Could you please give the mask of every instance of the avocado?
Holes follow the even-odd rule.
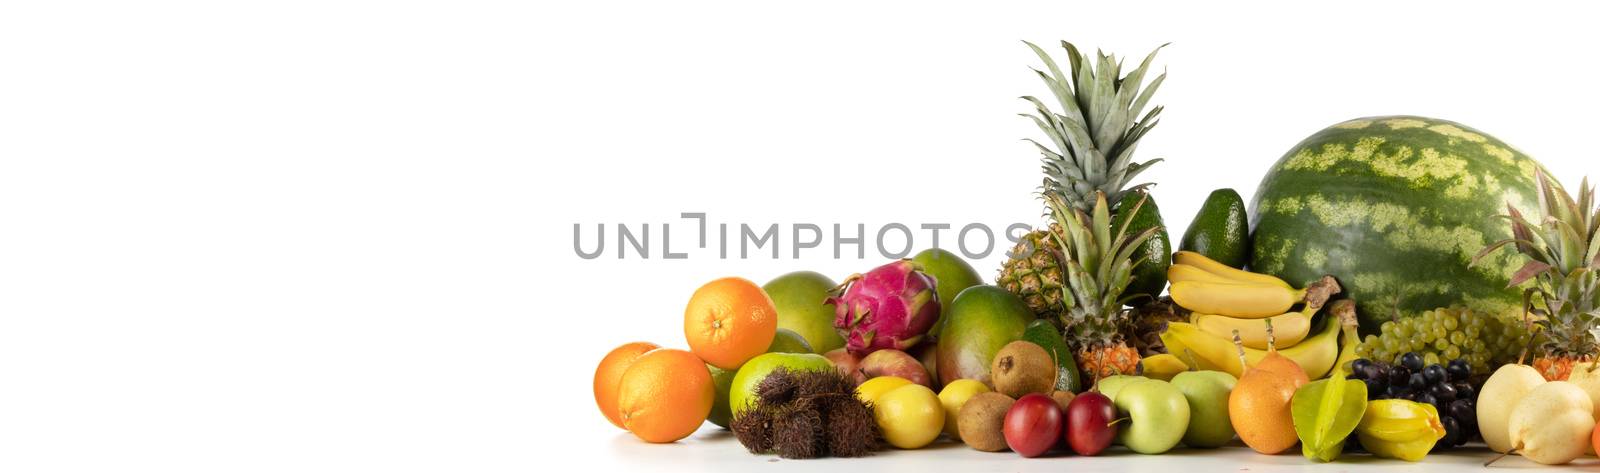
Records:
[[[1124,193],[1117,204],[1112,227],[1113,233],[1127,221],[1128,225],[1127,235],[1135,235],[1150,228],[1161,228],[1158,232],[1142,244],[1133,254],[1132,258],[1136,265],[1133,270],[1132,279],[1123,295],[1130,305],[1139,305],[1155,300],[1165,288],[1167,283],[1166,272],[1171,263],[1172,251],[1168,234],[1153,196],[1143,190],[1132,190]],[[1143,206],[1130,218],[1131,211],[1140,199],[1145,199]]]
[[[1212,191],[1181,239],[1180,249],[1195,252],[1232,267],[1243,268],[1251,256],[1247,209],[1240,195],[1230,187]]]
[[[1024,331],[1021,340],[1033,343],[1045,349],[1046,353],[1051,353],[1057,368],[1057,375],[1055,385],[1055,390],[1068,391],[1079,394],[1084,388],[1080,374],[1073,353],[1064,341],[1061,331],[1047,321],[1042,319],[1031,322]]]

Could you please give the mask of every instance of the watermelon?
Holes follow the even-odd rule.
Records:
[[[1457,304],[1495,314],[1519,314],[1521,287],[1507,287],[1509,277],[1521,264],[1514,252],[1501,251],[1469,267],[1472,257],[1489,243],[1511,236],[1509,224],[1502,217],[1508,204],[1528,215],[1537,215],[1535,185],[1536,161],[1488,134],[1451,121],[1413,116],[1383,116],[1351,120],[1331,126],[1304,139],[1273,165],[1261,182],[1251,204],[1252,269],[1302,286],[1327,273],[1335,276],[1358,305],[1362,333],[1375,333],[1383,321]]]

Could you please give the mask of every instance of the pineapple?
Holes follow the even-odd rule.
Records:
[[[1036,113],[1024,113],[1044,132],[1051,146],[1029,139],[1041,152],[1044,177],[1039,194],[1047,201],[1058,199],[1069,208],[1089,213],[1100,198],[1118,203],[1125,192],[1141,192],[1148,184],[1128,186],[1130,181],[1159,159],[1133,163],[1132,156],[1140,138],[1155,125],[1162,108],[1157,105],[1141,118],[1140,114],[1165,77],[1164,72],[1143,88],[1144,77],[1157,51],[1151,52],[1140,65],[1125,77],[1121,77],[1121,62],[1113,56],[1097,53],[1093,61],[1071,44],[1063,41],[1062,45],[1068,52],[1071,76],[1066,75],[1046,52],[1032,43],[1026,43],[1044,62],[1048,72],[1034,70],[1052,92],[1063,113],[1055,113],[1041,100],[1031,96],[1022,97],[1035,107]],[[1010,254],[1012,258],[1004,263],[997,281],[1000,286],[1017,295],[1040,317],[1049,317],[1064,310],[1063,298],[1067,281],[1062,272],[1062,255],[1055,251],[1052,240],[1062,235],[1060,225],[1053,225],[1047,230],[1036,230],[1024,236]]]
[[[1053,224],[1046,230],[1036,230],[1025,234],[1010,254],[1012,258],[1002,263],[1001,272],[997,279],[997,285],[1022,298],[1032,312],[1042,318],[1059,312],[1062,308],[1061,300],[1063,288],[1066,282],[1063,278],[1060,263],[1062,255],[1056,248],[1053,238],[1061,232],[1059,226]]]
[[[1124,307],[1123,292],[1131,281],[1134,262],[1130,256],[1138,245],[1158,232],[1160,228],[1152,228],[1130,236],[1126,224],[1114,229],[1105,193],[1096,193],[1094,206],[1089,214],[1072,207],[1063,197],[1051,193],[1046,196],[1054,222],[1062,231],[1051,235],[1062,258],[1060,263],[1067,280],[1066,289],[1061,292],[1063,309],[1057,316],[1065,331],[1065,339],[1074,352],[1082,374],[1094,380],[1112,374],[1135,374],[1140,358],[1140,352],[1126,343],[1121,333],[1129,326],[1131,310]],[[1137,213],[1143,204],[1141,199],[1133,208],[1123,210]]]
[[[1508,206],[1507,218],[1511,221],[1513,237],[1490,245],[1478,254],[1480,258],[1503,246],[1510,245],[1527,258],[1527,263],[1512,275],[1510,285],[1517,285],[1532,279],[1537,283],[1525,291],[1524,299],[1527,313],[1544,339],[1539,345],[1540,356],[1531,363],[1547,380],[1566,380],[1575,364],[1594,359],[1600,348],[1592,334],[1600,317],[1600,243],[1600,212],[1595,206],[1595,190],[1584,179],[1576,202],[1567,191],[1541,171],[1537,176],[1540,216],[1536,224],[1525,219],[1515,208]]]

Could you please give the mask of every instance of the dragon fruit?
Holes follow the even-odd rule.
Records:
[[[920,342],[939,318],[941,310],[940,300],[936,292],[936,279],[923,271],[919,265],[906,258],[876,268],[863,275],[855,273],[831,291],[826,302],[836,307],[834,325],[846,342],[845,348],[852,354],[862,356],[880,349],[908,350]]]

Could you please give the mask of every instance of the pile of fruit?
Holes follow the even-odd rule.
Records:
[[[609,421],[648,442],[673,442],[691,434],[707,421],[732,430],[752,452],[774,452],[787,457],[858,456],[880,448],[880,440],[899,448],[917,448],[931,442],[944,430],[944,403],[933,391],[936,370],[930,366],[936,353],[929,335],[944,309],[935,284],[959,293],[957,284],[978,285],[979,276],[962,259],[942,250],[928,250],[909,260],[895,261],[837,284],[816,272],[798,272],[780,276],[763,287],[742,278],[723,278],[704,284],[690,298],[684,313],[684,332],[690,351],[663,348],[648,342],[632,342],[613,349],[601,362],[594,377],[595,400]],[[949,383],[945,391],[968,389],[982,382]],[[989,310],[979,296],[970,302],[980,314]],[[1046,383],[1053,387],[1057,378],[1053,360]],[[1026,324],[1018,324],[1015,336],[1021,336]]]
[[[1431,452],[1481,441],[1492,450],[1546,464],[1567,463],[1600,446],[1600,210],[1586,181],[1575,198],[1530,158],[1485,133],[1449,121],[1407,116],[1373,117],[1342,122],[1305,139],[1270,168],[1250,206],[1231,188],[1212,192],[1174,249],[1148,185],[1131,182],[1157,160],[1134,161],[1137,144],[1156,124],[1162,107],[1145,108],[1166,76],[1147,77],[1155,52],[1124,74],[1121,59],[1062,43],[1070,61],[1064,69],[1042,48],[1028,43],[1045,67],[1035,71],[1052,96],[1024,98],[1044,139],[1033,143],[1043,156],[1041,198],[1048,224],[1020,238],[990,286],[965,260],[937,248],[841,280],[802,270],[759,285],[739,277],[714,280],[695,290],[684,311],[685,351],[635,341],[605,355],[594,375],[595,400],[605,418],[646,442],[674,442],[708,422],[729,429],[749,452],[791,458],[856,457],[886,448],[919,449],[945,439],[985,452],[1013,451],[1024,457],[1103,454],[1119,446],[1141,454],[1235,445],[1272,456],[1295,448],[1311,461],[1330,462],[1352,454],[1419,462]]]

